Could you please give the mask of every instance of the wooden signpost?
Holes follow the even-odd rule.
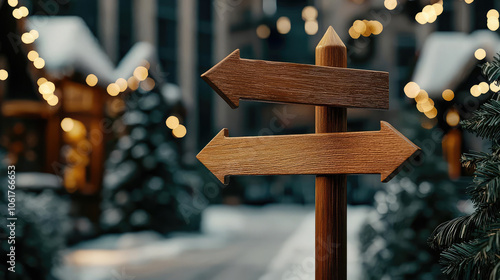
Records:
[[[196,157],[222,182],[228,184],[228,175],[265,175],[316,174],[316,280],[347,280],[347,231],[346,174],[381,174],[382,181],[386,182],[396,175],[400,166],[420,149],[389,124],[381,121],[381,131],[365,132],[347,132],[346,107],[388,109],[388,72],[347,69],[346,48],[331,26],[316,48],[316,65],[308,65],[240,59],[239,50],[235,51],[203,75],[203,79],[233,108],[238,107],[239,99],[262,101],[316,105],[316,134],[251,137],[229,137],[227,129],[223,129]]]

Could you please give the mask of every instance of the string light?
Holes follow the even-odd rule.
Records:
[[[281,34],[287,34],[290,32],[291,28],[291,23],[289,18],[283,16],[278,19],[276,24],[278,32]]]
[[[96,84],[97,86],[98,80],[97,76],[93,74],[89,74],[86,78],[86,82],[90,87],[94,87]]]
[[[172,130],[172,134],[177,138],[182,138],[187,134],[187,130],[185,126],[181,125],[179,125],[174,129]]]
[[[454,95],[455,96],[453,91],[449,89],[447,89],[443,91],[442,96],[445,101],[452,101],[454,99]]]
[[[476,50],[474,54],[475,58],[479,60],[483,60],[486,56],[486,51],[484,49],[480,48]]]
[[[8,0],[8,2],[9,6],[13,7],[13,8],[17,6],[18,4],[18,0]]]
[[[474,2],[474,0],[463,0],[466,2],[464,3],[470,4]]]
[[[436,21],[438,16],[442,14],[444,9],[442,0],[438,2],[431,5],[427,5],[423,7],[422,11],[416,14],[415,19],[419,24],[423,25],[427,23],[432,23]]]
[[[172,130],[178,127],[180,123],[178,118],[175,116],[171,116],[167,118],[166,122],[166,126]]]
[[[155,86],[155,81],[151,78],[147,78],[146,80],[140,83],[140,86],[142,90],[147,91],[151,91]]]
[[[481,82],[478,86],[481,93],[484,94],[488,92],[489,90],[489,84],[485,82]]]
[[[74,123],[73,119],[69,118],[64,118],[61,122],[61,127],[63,130],[63,131],[67,132],[71,131],[74,127]]]
[[[354,39],[358,39],[361,35],[365,37],[368,37],[373,34],[374,35],[379,35],[383,30],[383,26],[379,21],[373,20],[367,21],[369,20],[355,20],[349,30],[349,35]]]
[[[8,71],[4,69],[0,69],[0,79],[1,81],[5,81],[8,77]]]
[[[140,81],[145,81],[148,76],[148,69],[143,66],[138,66],[134,71],[133,75]]]
[[[124,92],[127,89],[128,85],[127,81],[125,79],[121,78],[117,79],[115,83],[119,86],[120,90],[120,92]]]
[[[497,31],[500,25],[499,18],[500,15],[498,11],[494,9],[490,9],[492,10],[489,10],[486,16],[487,16],[487,27],[492,31]]]
[[[134,91],[138,89],[139,87],[139,80],[133,76],[129,78],[127,82],[130,89]]]
[[[53,95],[52,94],[51,98],[48,99],[47,102],[50,106],[54,106],[58,104],[59,100],[57,96]]]
[[[108,85],[107,90],[108,94],[111,96],[117,96],[120,92],[120,88],[116,83],[112,83]]]
[[[277,28],[279,33],[284,34],[288,34],[292,28],[292,23],[291,23],[289,18],[285,17],[280,17],[276,22],[276,28]]]
[[[306,21],[304,26],[306,34],[310,35],[314,35],[318,32],[319,26],[317,21],[316,20],[312,20],[310,21]]]
[[[43,77],[39,78],[37,81],[37,85],[40,86],[46,82],[47,82],[47,79]]]
[[[313,6],[307,6],[303,8],[302,13],[302,19],[305,21],[309,21],[316,20],[318,16],[318,10]]]
[[[408,98],[415,98],[419,93],[421,89],[420,88],[418,84],[414,82],[410,82],[405,85],[404,90],[405,93]]]
[[[472,96],[477,97],[481,95],[481,92],[478,85],[474,85],[470,88],[470,92]]]
[[[40,69],[42,69],[45,65],[45,60],[39,57],[35,59],[33,63],[35,67],[35,68]]]
[[[397,6],[397,1],[395,0],[385,0],[384,2],[384,6],[389,10],[394,10]]]
[[[271,32],[270,28],[266,25],[264,24],[262,24],[257,27],[256,32],[257,36],[261,39],[266,39],[270,36]]]
[[[497,82],[492,82],[490,85],[490,89],[492,92],[496,92],[500,91],[500,87]]]
[[[39,38],[39,33],[38,31],[33,29],[34,30],[32,30],[29,32],[33,37],[35,40]]]
[[[460,121],[460,116],[456,110],[455,109],[451,109],[446,115],[446,121],[449,126],[453,127],[458,125]]]
[[[27,17],[29,14],[29,10],[24,6],[22,6],[18,8],[19,13],[20,11],[21,17]]]
[[[31,50],[28,54],[27,56],[29,60],[33,62],[33,61],[39,57],[39,55],[36,51],[32,50]]]
[[[22,42],[26,44],[30,44],[34,42],[35,40],[35,39],[31,33],[27,32],[23,34],[22,33],[21,40]]]

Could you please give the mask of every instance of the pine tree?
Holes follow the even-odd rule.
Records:
[[[146,91],[141,88],[126,98],[126,110],[122,117],[115,122],[126,127],[120,135],[114,150],[110,153],[106,165],[106,172],[103,183],[103,195],[101,225],[104,232],[125,232],[147,230],[154,230],[160,233],[167,233],[174,230],[199,229],[201,209],[192,205],[197,203],[194,198],[203,185],[203,181],[194,171],[190,171],[181,165],[180,150],[179,142],[174,139],[172,132],[165,124],[167,117],[180,111],[179,104],[169,104],[157,87],[150,91]]]
[[[441,252],[440,262],[443,266],[443,272],[452,279],[469,280],[482,279],[496,280],[500,279],[500,97],[499,93],[493,93],[490,98],[474,112],[471,118],[461,122],[462,127],[482,138],[491,141],[491,152],[471,152],[462,156],[462,162],[465,167],[475,168],[473,181],[468,190],[469,196],[476,210],[470,215],[456,218],[442,224],[435,230],[430,239],[431,247]],[[482,68],[484,74],[490,82],[500,82],[500,59],[498,55],[492,62],[484,64]]]
[[[423,152],[414,164],[407,165],[397,177],[387,184],[383,185],[375,195],[375,207],[377,211],[372,212],[360,233],[361,252],[364,275],[363,279],[373,280],[388,279],[409,279],[416,280],[439,279],[441,272],[438,262],[439,254],[427,246],[427,240],[433,229],[441,223],[458,215],[456,204],[458,197],[456,189],[449,181],[446,170],[447,165],[440,155],[440,141],[434,142],[434,145],[423,145],[424,141],[428,141],[438,132],[438,128],[430,129],[421,128],[422,120],[427,121],[426,117],[420,114],[413,109],[401,110],[403,114],[400,119],[404,122],[400,126],[404,128],[403,133],[423,148]],[[429,147],[436,149],[432,151]]]

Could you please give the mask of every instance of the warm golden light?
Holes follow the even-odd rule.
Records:
[[[349,31],[348,31],[350,36],[352,37],[350,38],[357,39],[361,36],[361,34],[355,31],[353,26],[352,25],[349,29]]]
[[[29,60],[33,62],[33,61],[39,57],[39,55],[36,51],[32,50],[31,50],[28,54],[27,56]]]
[[[120,88],[116,83],[112,83],[108,85],[107,90],[108,94],[111,96],[117,96],[120,92]]]
[[[483,60],[486,56],[486,51],[484,49],[480,48],[476,50],[474,54],[475,58],[479,60]]]
[[[422,25],[427,23],[428,17],[426,16],[421,12],[420,12],[416,14],[415,19],[418,23]]]
[[[49,94],[53,94],[55,91],[55,84],[47,81],[39,86],[39,92],[44,95]]]
[[[35,59],[33,63],[35,68],[40,69],[44,67],[45,65],[45,60],[39,57]]]
[[[290,32],[291,28],[291,23],[289,18],[287,17],[280,17],[277,21],[276,25],[277,27],[278,32],[281,34],[286,34]]]
[[[443,10],[443,4],[441,3],[436,3],[432,5],[433,8],[436,15],[438,15],[438,16],[442,14]]]
[[[264,24],[262,24],[257,27],[256,32],[257,36],[261,39],[266,39],[270,36],[271,32],[270,28],[266,25]]]
[[[29,14],[29,10],[24,6],[22,6],[18,8],[18,10],[20,13],[22,17],[27,17]]]
[[[492,9],[488,11],[487,16],[488,20],[490,18],[494,18],[498,19],[500,16],[499,12],[495,9]]]
[[[470,4],[475,0],[465,0],[465,3]]]
[[[39,33],[38,31],[33,29],[34,30],[32,30],[28,33],[31,34],[35,40],[39,38]]]
[[[450,101],[454,99],[454,92],[452,90],[448,89],[447,89],[443,91],[442,96],[445,101]]]
[[[436,117],[438,112],[436,108],[432,108],[432,109],[424,113],[425,114],[427,118],[432,119]]]
[[[306,6],[302,11],[302,19],[305,21],[312,21],[317,19],[318,15],[318,10],[313,6]]]
[[[155,86],[155,81],[151,78],[147,78],[146,80],[140,83],[140,86],[142,90],[147,91],[151,91]]]
[[[166,122],[166,126],[171,129],[176,129],[179,125],[180,124],[179,119],[175,116],[171,116],[167,118]]]
[[[384,6],[389,10],[394,10],[397,6],[397,1],[395,0],[385,0],[384,2]]]
[[[134,91],[138,89],[139,87],[139,80],[133,76],[129,78],[127,82],[130,89]]]
[[[177,138],[182,138],[187,134],[187,130],[185,126],[181,125],[179,125],[174,129],[172,130],[172,134]]]
[[[53,95],[48,99],[47,98],[47,102],[50,106],[54,106],[58,104],[59,100],[57,96]]]
[[[43,77],[39,78],[37,81],[37,85],[40,86],[48,81],[47,80],[47,79]]]
[[[316,20],[311,20],[313,21],[309,21],[305,22],[305,32],[309,35],[315,35],[318,31],[319,28],[318,23]]]
[[[487,22],[487,26],[491,31],[495,31],[499,29],[500,23],[498,18],[488,18]]]
[[[460,121],[460,116],[456,110],[453,109],[449,111],[448,112],[446,115],[446,121],[448,125],[453,127],[458,125]]]
[[[379,21],[373,20],[375,21],[370,21],[369,20],[368,25],[372,34],[377,35],[379,35],[383,30],[383,25]]]
[[[23,17],[21,11],[20,13],[19,9],[14,9],[12,13],[13,17],[17,19],[21,19]]]
[[[475,85],[470,88],[470,92],[472,96],[477,97],[481,95],[481,92],[478,85]]]
[[[86,82],[90,87],[94,87],[96,84],[97,86],[98,80],[97,76],[93,74],[89,74],[86,78]]]
[[[481,82],[478,86],[481,93],[484,94],[488,92],[489,90],[489,84],[485,82]]]
[[[8,72],[4,69],[0,69],[0,79],[1,81],[5,81],[8,77]]]
[[[419,103],[423,112],[427,112],[431,111],[434,107],[434,103],[432,99],[428,98],[428,99],[420,103]]]
[[[63,131],[67,132],[71,131],[74,127],[74,123],[73,119],[69,118],[64,118],[61,122],[61,127],[63,130]]]
[[[496,92],[500,91],[500,87],[497,82],[494,82],[490,84],[490,89],[492,92]]]
[[[8,0],[8,2],[9,6],[14,7],[16,7],[18,4],[18,0]]]
[[[121,78],[117,79],[115,83],[119,86],[120,90],[120,92],[124,92],[127,89],[128,85],[127,81],[125,79]]]
[[[148,70],[144,66],[140,66],[135,69],[133,74],[139,81],[143,81],[147,79],[148,75]]]
[[[364,22],[360,20],[355,20],[357,21],[354,21],[353,25],[352,25],[354,29],[357,33],[361,34],[365,32],[367,27],[365,23]]]
[[[418,84],[414,82],[408,82],[404,88],[404,91],[407,97],[410,98],[415,98],[419,93],[421,89],[420,88]]]
[[[419,103],[426,101],[429,97],[428,98],[428,93],[424,90],[420,90],[418,94],[415,98],[415,100],[418,104]]]
[[[53,98],[51,97],[55,94],[51,93],[48,93],[50,94],[42,94],[43,99],[47,101],[51,98]]]
[[[35,40],[35,39],[31,33],[23,33],[21,37],[21,41],[26,44],[30,44],[34,42]]]

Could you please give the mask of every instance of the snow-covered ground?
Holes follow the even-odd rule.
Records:
[[[275,280],[305,280],[314,279],[314,208],[295,205],[274,205],[259,207],[215,205],[206,209],[203,214],[202,233],[196,234],[179,233],[166,238],[152,232],[133,233],[117,235],[109,235],[79,244],[63,252],[64,258],[64,265],[56,270],[61,279],[76,280],[149,280],[164,279],[187,280],[212,279],[223,280],[244,279]],[[358,233],[361,225],[370,210],[368,207],[348,207],[348,279],[360,279],[360,273],[358,247]]]

